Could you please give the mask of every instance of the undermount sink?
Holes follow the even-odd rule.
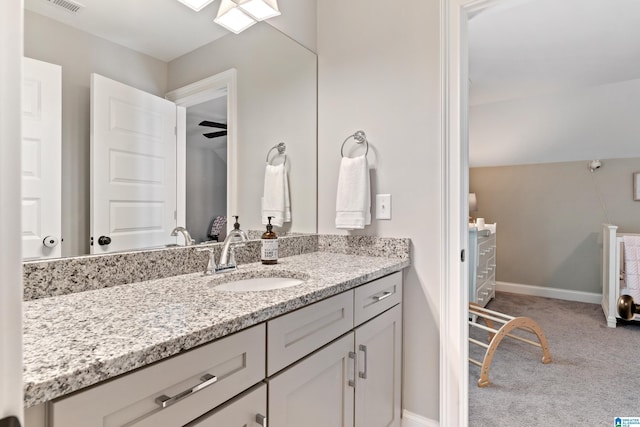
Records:
[[[259,278],[249,278],[215,285],[214,289],[218,290],[242,292],[253,291],[262,291],[286,288],[302,284],[304,281],[299,279],[286,277],[261,277]]]

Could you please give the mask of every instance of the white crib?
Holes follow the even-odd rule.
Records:
[[[617,233],[618,226],[608,224],[603,224],[602,282],[602,308],[607,321],[607,327],[616,328],[617,318],[620,318],[617,309],[617,302],[624,284],[625,273],[623,236],[628,235],[640,236],[640,234],[630,233]],[[640,321],[640,316],[635,314],[634,321]]]

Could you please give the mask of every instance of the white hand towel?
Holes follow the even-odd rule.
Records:
[[[365,155],[353,158],[342,158],[338,182],[336,204],[336,228],[343,229],[362,229],[371,222],[370,173],[366,157]]]
[[[289,193],[288,178],[284,164],[272,165],[267,164],[265,171],[264,188],[262,202],[262,223],[267,225],[269,216],[272,216],[271,224],[278,227],[282,227],[284,223],[291,221],[290,197]]]

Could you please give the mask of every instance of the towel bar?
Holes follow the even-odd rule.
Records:
[[[347,141],[352,138],[359,144],[363,144],[362,143],[366,144],[366,149],[365,156],[368,154],[369,146],[368,140],[367,140],[365,132],[361,130],[357,130],[354,134],[347,137],[342,144],[341,149],[341,157],[345,158],[344,151],[344,147]]]
[[[277,150],[279,155],[281,155],[285,154],[286,149],[286,145],[284,142],[280,142],[269,150],[266,157],[266,164],[270,164],[269,156],[273,150]],[[284,163],[286,164],[287,156],[285,155]]]

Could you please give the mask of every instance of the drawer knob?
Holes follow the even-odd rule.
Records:
[[[172,397],[164,395],[159,396],[155,400],[156,404],[157,404],[163,408],[166,408],[171,405],[199,391],[204,389],[217,382],[217,377],[208,373],[200,378],[201,381],[202,382],[184,391],[179,393]]]

